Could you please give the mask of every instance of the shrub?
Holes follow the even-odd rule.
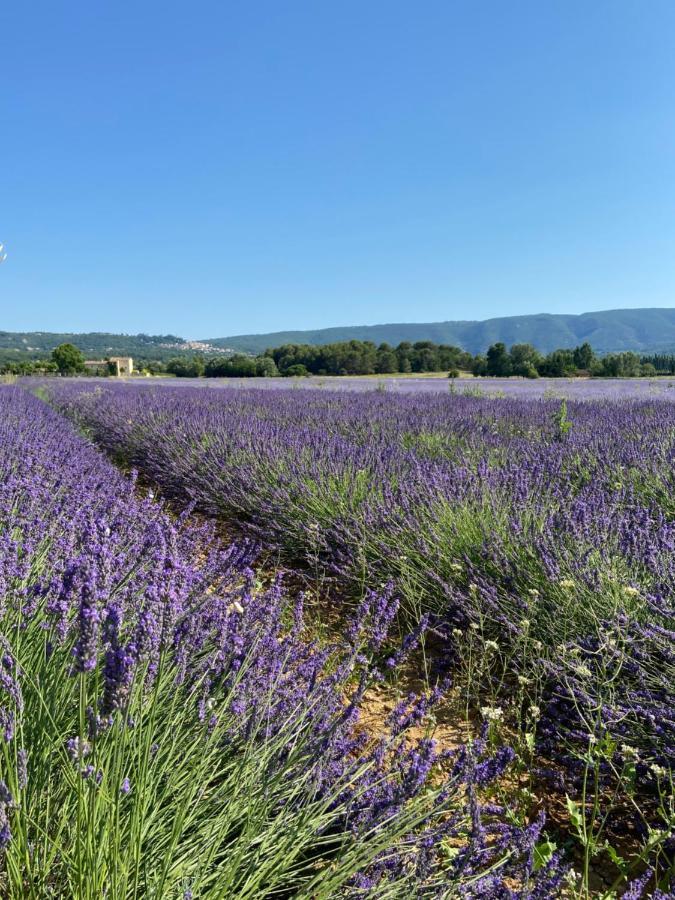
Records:
[[[283,370],[281,374],[287,377],[296,377],[307,376],[309,373],[306,367],[302,364],[294,364],[287,367]]]

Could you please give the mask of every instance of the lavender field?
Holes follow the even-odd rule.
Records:
[[[443,375],[424,375],[420,376],[340,376],[332,377],[310,376],[298,378],[182,378],[164,377],[152,380],[154,385],[165,387],[194,387],[214,389],[296,390],[308,389],[368,392],[375,390],[397,393],[431,394],[440,393],[463,393],[470,396],[502,398],[508,396],[527,398],[582,400],[599,399],[652,399],[675,400],[675,378],[667,376],[655,378],[539,378],[535,379],[479,377],[449,379]],[[138,377],[124,379],[131,384],[147,384],[147,379]]]
[[[529,383],[481,397],[475,385],[410,379],[415,388],[367,390],[224,388],[61,380],[0,387],[0,576],[2,588],[1,896],[383,898],[672,897],[675,868],[675,413],[669,381],[618,383],[598,397],[598,382],[561,383],[532,395]]]
[[[319,641],[304,620],[302,597],[287,593],[279,578],[264,586],[254,573],[257,545],[245,540],[225,547],[210,527],[187,516],[175,518],[154,498],[138,498],[133,480],[119,474],[64,418],[21,389],[0,387],[2,642],[2,778],[0,785],[1,892],[6,897],[293,897],[430,896],[460,891],[466,896],[503,896],[507,884],[517,885],[517,896],[549,896],[565,874],[556,854],[544,867],[535,864],[534,850],[542,839],[543,821],[514,816],[491,801],[491,787],[512,762],[513,753],[493,746],[487,735],[451,751],[440,751],[428,736],[408,737],[408,730],[429,715],[432,696],[407,697],[372,740],[358,726],[367,687],[384,681],[414,650],[420,634],[402,640],[388,634],[398,608],[392,589],[366,593],[345,624],[341,640]]]

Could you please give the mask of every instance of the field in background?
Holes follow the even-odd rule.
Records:
[[[294,390],[314,388],[323,390],[358,391],[382,390],[397,393],[430,393],[461,392],[476,396],[505,396],[540,398],[595,399],[629,399],[633,398],[675,400],[675,377],[617,379],[545,378],[531,380],[512,378],[486,378],[469,376],[452,379],[431,373],[392,376],[311,376],[299,378],[216,378],[202,379],[163,377],[124,379],[126,383],[167,385],[219,389],[241,388],[273,390]]]

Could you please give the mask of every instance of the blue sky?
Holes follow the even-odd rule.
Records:
[[[675,6],[672,0],[489,0],[292,2],[107,2],[51,2],[4,3],[0,24],[0,238],[10,255],[0,270],[0,330],[144,331],[198,337],[335,325],[478,318],[534,312],[576,312],[615,307],[675,305]]]

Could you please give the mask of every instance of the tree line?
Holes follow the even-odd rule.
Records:
[[[205,374],[219,376],[235,375],[239,377],[258,373],[258,368],[262,368],[264,374],[277,374],[291,376],[312,374],[322,376],[386,374],[420,372],[438,372],[470,367],[473,359],[472,355],[456,347],[435,344],[431,341],[403,342],[394,348],[385,343],[379,345],[366,341],[351,340],[324,345],[288,344],[269,349],[262,355],[254,358],[236,355],[227,359],[217,358],[206,363]]]
[[[634,377],[653,376],[666,372],[656,368],[651,358],[628,351],[597,356],[588,342],[571,349],[561,348],[544,355],[540,353],[530,344],[514,344],[508,351],[504,343],[499,342],[492,345],[485,356],[476,355],[471,371],[477,375],[501,377],[518,376],[529,378],[546,377],[556,378],[583,375],[598,377]]]
[[[664,353],[641,357],[643,365],[652,365],[657,374],[675,375],[675,353],[671,354],[662,354]]]
[[[444,372],[455,378],[462,372],[489,377],[568,377],[578,375],[601,377],[633,377],[663,375],[675,375],[675,354],[655,354],[644,356],[631,352],[616,353],[597,356],[588,342],[571,349],[557,349],[545,355],[526,342],[515,344],[508,348],[502,341],[491,345],[485,354],[473,355],[457,347],[425,341],[399,343],[396,347],[365,341],[352,340],[324,345],[285,344],[257,356],[238,354],[208,358],[200,354],[184,355],[165,362],[160,360],[145,363],[141,370],[150,374],[171,374],[178,377],[261,377],[317,375],[326,376],[425,373]],[[0,367],[0,372],[20,375],[79,374],[85,370],[83,353],[71,343],[56,347],[49,358],[20,362],[7,362]]]
[[[297,344],[287,344],[268,350],[258,358],[239,355],[205,361],[199,374],[214,377],[249,377],[261,375],[301,376],[396,374],[446,372],[454,378],[464,371],[478,376],[497,377],[519,376],[529,378],[585,375],[599,377],[637,377],[661,374],[675,374],[675,356],[662,355],[643,357],[631,351],[597,356],[588,342],[571,349],[557,349],[544,355],[527,343],[513,344],[509,350],[503,342],[497,342],[489,347],[486,354],[473,355],[457,347],[437,344],[430,341],[403,342],[395,346],[353,340],[320,346]],[[178,375],[180,366],[169,363],[169,370]]]

